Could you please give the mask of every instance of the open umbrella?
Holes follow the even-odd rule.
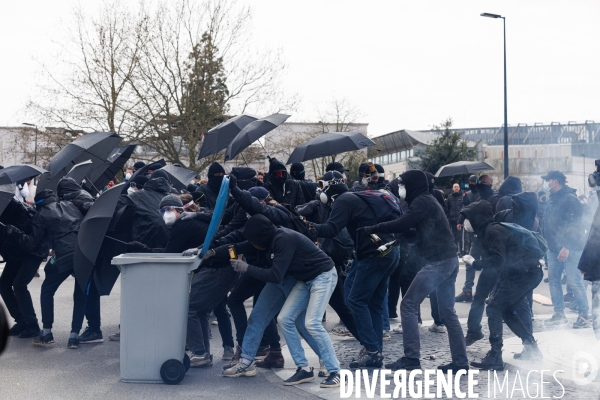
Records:
[[[366,147],[376,145],[373,141],[362,134],[358,132],[326,132],[302,144],[295,149],[288,159],[286,164],[290,164],[296,162],[301,162],[323,157],[336,155],[337,154],[358,150]]]
[[[94,203],[82,221],[78,233],[74,256],[74,272],[76,280],[85,292],[87,289],[92,271],[97,262],[98,256],[105,240],[105,236],[113,219],[118,201],[121,195],[122,187],[127,185],[123,183],[111,188],[102,194]],[[101,282],[104,286],[112,288],[114,281]],[[115,279],[115,275],[108,275]],[[106,256],[105,251],[102,256]],[[100,271],[101,274],[106,271]]]
[[[72,167],[70,171],[68,172],[66,176],[72,178],[79,184],[85,179],[93,168],[93,164],[91,160],[89,160],[79,163]]]
[[[484,162],[474,161],[460,161],[454,163],[448,164],[440,167],[435,176],[439,178],[442,177],[453,176],[457,175],[470,174],[481,171],[494,170],[494,168],[488,164]]]
[[[245,126],[232,141],[228,146],[226,152],[225,161],[230,160],[234,158],[245,149],[260,138],[286,121],[291,116],[289,115],[276,113],[264,118],[252,122]]]
[[[0,216],[4,211],[5,209],[15,195],[15,183],[7,183],[5,184],[0,184]]]
[[[178,190],[186,189],[187,185],[191,183],[191,181],[197,174],[196,172],[180,167],[175,166],[171,165],[168,165],[161,168],[161,170],[165,171],[170,177],[172,186]]]
[[[204,139],[198,156],[198,160],[207,156],[215,154],[226,148],[242,129],[250,123],[257,120],[257,118],[248,115],[242,114],[225,121],[217,126],[208,131]]]
[[[93,170],[88,177],[96,188],[103,188],[123,167],[130,158],[137,145],[135,144],[128,145],[120,146],[114,148],[103,165]]]
[[[25,164],[20,165],[14,165],[1,169],[0,170],[0,184],[13,183],[25,181],[31,179],[36,176],[40,175],[48,171],[44,169],[33,165]]]

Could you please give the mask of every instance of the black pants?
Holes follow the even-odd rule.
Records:
[[[478,279],[475,293],[470,308],[467,324],[467,334],[477,335],[483,332],[481,324],[485,307],[485,302],[495,286],[498,279],[498,274],[495,268],[484,268],[481,272]]]
[[[209,342],[208,319],[208,314],[216,308],[224,299],[231,288],[235,285],[238,275],[230,266],[220,268],[202,268],[192,279],[188,317],[187,336],[187,347],[196,354],[202,354],[206,352],[210,352]]]
[[[388,288],[388,306],[389,318],[398,318],[398,304],[400,297],[400,293],[404,294],[408,288],[408,286],[402,289],[401,279],[402,271],[404,270],[407,260],[408,250],[406,245],[400,245],[400,259],[398,265],[390,277]]]
[[[58,272],[53,268],[45,268],[46,277],[42,285],[40,298],[41,302],[43,329],[51,329],[54,321],[54,295],[62,283],[70,276],[73,271],[72,269],[62,272]],[[86,311],[86,295],[75,280],[74,285],[73,299],[74,303],[73,309],[71,331],[73,333],[79,333],[82,327],[84,318]]]
[[[336,286],[329,300],[329,304],[340,317],[341,321],[357,340],[359,340],[357,328],[352,313],[346,304],[344,293],[344,285],[345,277],[342,277],[339,267],[336,266],[338,274],[338,278]]]
[[[0,294],[10,314],[16,323],[25,323],[32,326],[38,326],[38,322],[30,293],[27,286],[32,280],[41,263],[42,259],[28,254],[25,254],[17,258],[7,258],[4,269],[0,278]]]
[[[244,273],[236,283],[227,300],[227,304],[231,312],[236,330],[236,340],[241,348],[243,340],[247,327],[247,316],[244,302],[251,297],[254,297],[254,305],[266,283],[252,277]],[[269,345],[272,348],[280,348],[280,337],[277,330],[275,319],[271,319],[264,332],[261,342],[261,346]]]
[[[215,317],[217,318],[218,323],[218,327],[222,340],[223,346],[225,346],[234,348],[232,328],[229,312],[227,310],[227,299],[225,296],[219,304],[214,310]]]
[[[457,227],[458,222],[456,221],[449,221],[449,222],[456,246],[457,246],[458,252],[460,254],[466,254],[462,251],[464,251],[462,244],[462,238],[463,230],[458,230]]]
[[[490,302],[487,308],[488,321],[490,332],[490,342],[494,348],[496,346],[502,347],[502,339],[503,319],[511,330],[525,343],[530,343],[534,341],[531,328],[529,303],[526,298],[529,292],[539,285],[543,277],[543,273],[540,267],[532,267],[527,272],[499,280],[498,285]],[[529,323],[525,322],[525,318],[529,318]]]

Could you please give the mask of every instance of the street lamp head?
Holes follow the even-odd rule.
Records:
[[[497,14],[485,13],[481,13],[480,16],[490,18],[505,18],[501,16],[502,15]]]

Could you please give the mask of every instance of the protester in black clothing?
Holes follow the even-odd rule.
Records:
[[[277,202],[281,204],[288,204],[294,207],[306,203],[306,201],[300,184],[290,177],[287,172],[285,165],[275,158],[271,158],[269,166],[269,182],[264,185],[266,189],[270,192],[272,198]]]
[[[418,326],[418,308],[430,292],[437,291],[439,315],[448,332],[452,360],[450,364],[437,367],[444,371],[451,370],[455,372],[468,366],[464,336],[454,308],[454,287],[458,269],[458,262],[453,237],[445,213],[437,201],[429,192],[429,181],[424,171],[410,170],[400,176],[403,186],[399,191],[402,198],[404,190],[409,209],[400,219],[360,229],[367,235],[374,233],[406,233],[411,229],[416,229],[417,245],[420,256],[426,260],[426,264],[416,276],[401,303],[401,314],[403,330],[404,357],[385,367],[392,369],[420,369],[420,342]]]
[[[371,162],[365,162],[360,164],[358,172],[358,177],[359,181],[354,182],[352,186],[352,191],[376,190],[378,186],[379,176],[375,165]]]
[[[57,189],[57,194],[60,200],[69,201],[73,203],[80,211],[85,216],[93,204],[95,199],[90,194],[80,187],[74,179],[69,177],[65,177],[58,182]]]
[[[380,165],[378,164],[374,164],[376,168],[378,175],[377,185],[377,189],[386,189],[389,183],[390,182],[385,179],[385,172],[384,168]]]
[[[592,307],[593,327],[596,339],[600,341],[600,207],[598,207],[595,212],[587,241],[584,248],[578,264],[578,268],[584,276],[584,279],[591,282],[592,286]],[[600,160],[595,160],[596,171],[589,176],[588,182],[593,189],[600,200]]]
[[[499,198],[498,202],[496,206],[495,213],[505,210],[509,210],[511,207],[511,200],[512,196],[522,192],[522,184],[520,178],[513,176],[508,176],[501,185],[498,191]]]
[[[330,162],[326,167],[326,172],[335,171],[336,171],[343,175],[344,179],[345,183],[347,179],[345,173],[350,170],[346,168],[341,163],[337,162]]]
[[[469,177],[468,185],[470,190],[466,193],[463,199],[463,205],[465,206],[469,205],[469,204],[480,200],[480,196],[477,187],[477,182],[480,180],[474,175],[473,175]]]
[[[54,343],[54,339],[51,331],[54,320],[54,295],[59,286],[73,273],[73,259],[79,226],[83,217],[80,211],[70,202],[59,202],[52,190],[46,189],[36,194],[35,199],[37,212],[31,221],[32,232],[28,234],[10,225],[5,228],[7,235],[13,237],[22,249],[38,256],[47,255],[51,246],[54,253],[45,267],[46,277],[42,285],[41,294],[41,302],[43,329],[32,343],[42,345]],[[79,281],[74,284],[74,305],[71,332],[68,344],[68,348],[78,348],[80,343],[93,343],[102,341],[102,335],[99,324],[99,315],[96,321],[88,320],[90,326],[83,335],[79,336],[86,310],[86,296],[80,287]]]
[[[304,198],[304,203],[314,200],[316,196],[316,192],[318,187],[317,183],[305,179],[305,171],[304,167],[302,163],[293,163],[290,169],[290,174],[297,182],[302,190]]]
[[[22,338],[32,338],[39,335],[39,326],[28,286],[35,275],[44,257],[30,253],[22,249],[14,238],[3,235],[4,231],[0,229],[0,254],[5,262],[4,268],[0,277],[0,293],[9,313],[13,317],[15,324],[9,331],[10,336],[18,336]],[[12,225],[27,233],[31,233],[31,226],[30,222],[36,210],[28,208],[21,202],[12,198],[0,217],[0,221],[6,225]]]
[[[425,172],[426,175],[428,180],[429,186],[429,192],[438,202],[444,211],[447,216],[448,210],[444,197],[444,196],[441,191],[437,190],[435,187],[435,176],[429,172]]]
[[[481,260],[472,261],[474,269],[495,268],[498,273],[498,282],[487,309],[491,349],[481,362],[472,362],[473,366],[483,369],[496,370],[501,370],[505,367],[502,358],[502,342],[503,319],[508,326],[523,342],[524,348],[522,353],[515,354],[515,358],[519,359],[537,361],[541,360],[542,356],[532,335],[529,306],[526,295],[540,283],[543,277],[539,262],[541,251],[535,252],[524,246],[524,237],[518,230],[493,222],[494,215],[491,204],[486,201],[480,201],[467,206],[462,212],[465,218],[465,226],[471,227],[481,240],[486,256]]]
[[[136,162],[135,162],[133,166],[133,170],[134,172],[146,166],[146,164],[144,162],[140,161]]]
[[[460,257],[463,253],[462,240],[462,231],[458,230],[457,227],[460,216],[460,212],[463,206],[463,193],[461,192],[459,184],[455,183],[452,188],[452,193],[448,197],[446,201],[447,205],[448,213],[448,219],[458,250]]]

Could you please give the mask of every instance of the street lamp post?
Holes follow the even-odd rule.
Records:
[[[508,142],[508,136],[507,113],[507,79],[506,56],[506,36],[505,17],[497,14],[483,13],[479,15],[483,17],[498,19],[496,18],[502,18],[503,22],[503,26],[504,48],[504,178],[506,179],[509,174]]]
[[[37,145],[38,133],[38,129],[37,125],[29,123],[22,123],[22,125],[31,126],[35,128],[35,132],[34,149],[34,165],[37,165]]]

